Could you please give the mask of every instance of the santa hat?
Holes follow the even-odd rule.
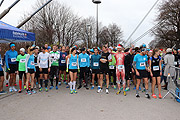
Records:
[[[119,44],[118,43],[117,49],[120,48],[121,48],[123,47]]]

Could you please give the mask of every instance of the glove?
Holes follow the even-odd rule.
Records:
[[[66,68],[66,72],[68,72],[68,68]]]
[[[80,69],[78,69],[78,73],[80,73]]]

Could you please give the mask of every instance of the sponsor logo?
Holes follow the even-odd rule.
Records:
[[[13,31],[13,37],[23,38],[27,38],[27,34],[26,33],[18,32]]]

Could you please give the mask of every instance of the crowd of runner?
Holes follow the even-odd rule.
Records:
[[[97,86],[97,93],[102,93],[104,88],[106,94],[109,94],[109,88],[112,87],[116,90],[117,88],[117,96],[122,92],[125,97],[130,89],[130,85],[134,85],[133,89],[136,90],[136,97],[140,97],[139,92],[140,91],[144,92],[146,98],[150,98],[149,91],[149,84],[151,84],[151,95],[153,98],[157,98],[155,92],[156,85],[158,89],[158,96],[161,100],[162,97],[161,92],[161,87],[167,90],[167,77],[170,72],[171,76],[177,77],[174,67],[169,70],[170,66],[180,67],[180,50],[172,49],[171,48],[165,49],[147,49],[145,43],[138,48],[133,46],[127,49],[123,48],[120,44],[116,47],[109,47],[105,44],[101,49],[98,47],[90,49],[82,48],[78,48],[78,46],[74,46],[71,48],[63,46],[59,48],[57,45],[53,45],[52,48],[46,44],[42,48],[34,45],[25,50],[25,48],[21,48],[20,50],[16,51],[14,42],[9,44],[10,49],[5,53],[4,58],[0,58],[0,95],[8,93],[3,90],[4,78],[5,78],[6,87],[9,87],[9,92],[16,92],[21,93],[23,89],[26,90],[26,94],[36,94],[38,89],[39,92],[46,91],[54,89],[58,90],[62,83],[66,84],[70,90],[70,94],[77,94],[77,89],[84,87],[88,90],[93,89]],[[19,83],[17,87],[16,81],[17,77]],[[160,86],[163,81],[164,85]],[[1,47],[0,50],[1,53]]]

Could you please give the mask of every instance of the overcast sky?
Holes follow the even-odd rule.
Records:
[[[99,20],[103,25],[107,25],[111,23],[115,23],[119,25],[122,29],[124,33],[124,40],[126,40],[148,11],[156,1],[157,0],[101,0],[102,2],[99,6]],[[23,15],[24,13],[33,11],[31,10],[32,6],[36,3],[37,0],[21,0],[16,6],[11,9],[11,11],[1,20],[3,21],[14,26],[18,25],[18,22]],[[84,17],[92,16],[96,17],[96,8],[95,4],[92,3],[92,0],[55,0],[61,2],[71,7],[73,11],[79,15],[79,16]],[[157,5],[153,11],[152,11],[138,30],[132,37],[132,41],[141,35],[146,31],[150,29],[154,25],[154,21],[158,12],[157,11]],[[5,9],[11,5],[15,0],[4,0],[4,2],[0,8],[0,13]],[[137,43],[136,42],[136,46],[142,44],[143,42],[147,44],[150,43],[148,42],[154,39],[150,35],[145,37],[142,40]],[[45,1],[47,0],[42,0]]]

